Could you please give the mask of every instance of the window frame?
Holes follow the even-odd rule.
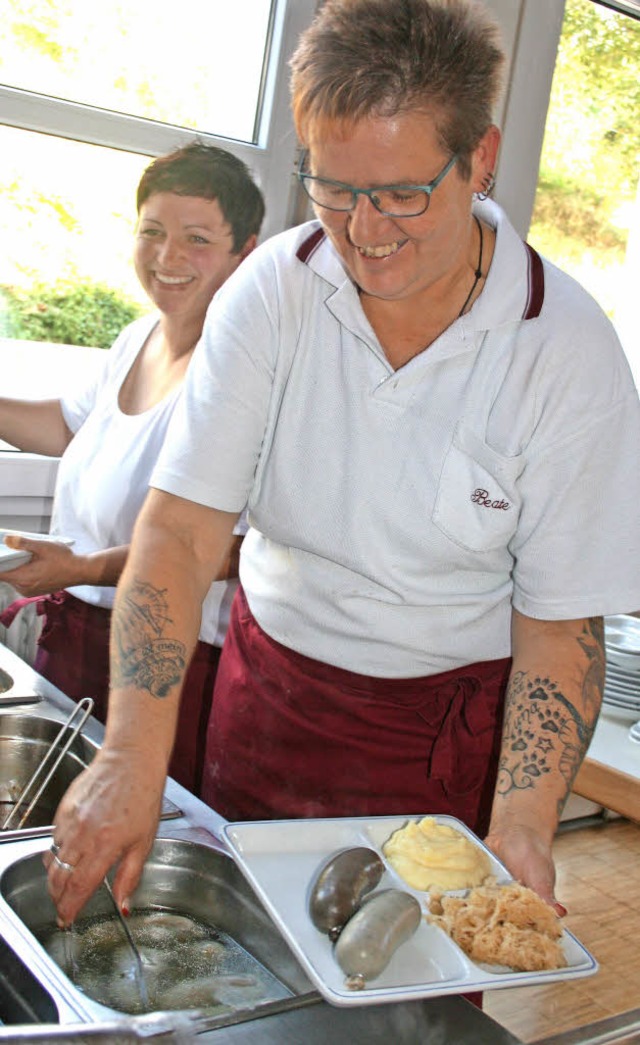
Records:
[[[311,22],[317,7],[316,0],[274,0],[265,64],[263,69],[259,112],[254,145],[194,129],[180,127],[22,89],[0,85],[0,124],[153,158],[186,144],[195,136],[233,152],[247,164],[258,181],[265,197],[266,213],[260,239],[266,239],[299,221],[301,191],[293,175],[297,151],[297,139],[290,111],[288,63],[300,35]],[[4,449],[0,454],[0,522],[45,532],[48,526],[58,460]]]
[[[226,148],[247,163],[258,181],[265,196],[266,215],[261,237],[265,239],[292,224],[298,211],[299,189],[293,177],[297,144],[289,103],[288,62],[301,33],[310,24],[316,9],[316,0],[274,0],[261,92],[259,117],[256,128],[256,144],[250,144],[192,128],[186,128],[0,84],[0,124],[91,144],[154,157],[186,144],[196,136],[206,142]]]

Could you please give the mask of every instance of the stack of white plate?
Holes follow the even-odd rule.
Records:
[[[603,702],[604,710],[609,709],[618,717],[637,724],[630,732],[631,739],[640,741],[640,619],[629,615],[605,616],[605,634],[606,670]]]

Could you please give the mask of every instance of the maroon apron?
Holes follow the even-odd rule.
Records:
[[[265,634],[251,614],[243,591],[239,588],[232,607],[230,624],[219,667],[208,733],[202,798],[228,820],[407,814],[449,814],[459,818],[482,837],[487,831],[497,772],[504,697],[511,659],[477,663],[428,677],[405,679],[373,678],[324,664],[288,649]]]
[[[23,605],[32,601],[37,602],[37,612],[45,617],[34,665],[35,670],[76,702],[87,696],[94,700],[93,714],[102,724],[106,721],[109,687],[109,641],[111,610],[83,602],[65,590],[48,596],[17,600],[3,612],[7,627]],[[206,733],[220,649],[208,643],[198,641],[184,681],[176,737],[168,771],[170,776],[196,795],[200,795],[206,744]]]

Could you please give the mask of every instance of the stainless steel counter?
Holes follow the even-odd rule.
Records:
[[[225,1018],[223,1026],[174,1013],[125,1018],[115,1021],[99,1014],[99,1010],[69,990],[62,975],[56,976],[15,916],[6,906],[0,908],[0,985],[6,989],[4,1026],[0,1026],[0,1041],[27,1044],[45,1042],[123,1042],[143,1040],[177,1044],[190,1041],[210,1041],[217,1045],[254,1042],[299,1045],[325,1045],[328,1041],[353,1045],[426,1042],[434,1045],[518,1045],[518,1040],[462,997],[450,996],[423,1001],[345,1008],[328,1005],[315,990],[303,990],[297,996],[261,1007],[260,1012],[246,1010]],[[0,694],[0,707],[64,721],[76,705],[0,644],[0,668],[16,681],[12,688]],[[170,779],[165,790],[165,818],[157,833],[164,838],[190,839],[221,847],[220,837],[224,819]],[[103,737],[103,727],[91,718],[83,729],[83,735],[99,747]],[[21,997],[21,986],[31,978],[44,988],[39,996],[36,991],[27,1003]],[[41,832],[26,844],[30,853],[47,845]],[[1,843],[12,847],[13,840]]]

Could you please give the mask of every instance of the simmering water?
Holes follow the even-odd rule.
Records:
[[[149,908],[135,911],[126,919],[133,938],[141,954],[150,1007],[145,1011],[137,983],[135,960],[116,916],[99,916],[84,920],[65,931],[55,928],[39,939],[47,952],[79,989],[94,1000],[112,1009],[129,1014],[138,1014],[147,1011],[205,1008],[213,1012],[241,1008],[289,996],[290,992],[229,935],[191,917],[163,909]]]

